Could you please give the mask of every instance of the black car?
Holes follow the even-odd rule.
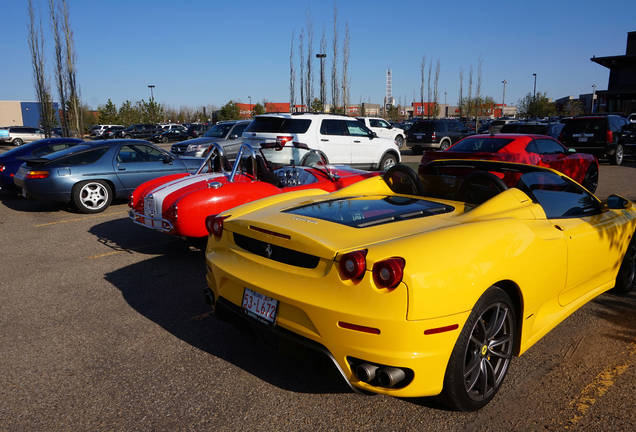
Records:
[[[155,134],[161,131],[161,128],[155,124],[134,124],[120,131],[118,137],[127,139],[134,138],[141,138],[146,139],[151,137]]]
[[[592,153],[600,159],[604,157],[609,159],[610,164],[618,165],[622,163],[625,153],[634,151],[634,146],[629,140],[628,122],[624,117],[617,115],[587,115],[562,120],[565,125],[558,139],[567,147],[574,148],[579,152]]]
[[[428,119],[415,122],[411,128],[407,131],[407,147],[409,147],[417,154],[421,154],[425,148],[441,150],[445,150],[453,144],[471,133],[460,121],[453,119]]]
[[[564,126],[564,124],[560,122],[553,122],[549,123],[539,122],[517,122],[505,124],[501,128],[499,133],[510,133],[529,134],[546,135],[554,138],[558,138]]]
[[[105,129],[100,138],[103,139],[112,139],[118,137],[120,132],[124,130],[124,126],[112,126]]]
[[[191,138],[188,132],[185,128],[175,128],[165,131],[159,131],[150,137],[151,140],[157,143],[166,143],[170,141],[181,141],[186,140]]]

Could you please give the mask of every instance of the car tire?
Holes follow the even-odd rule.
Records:
[[[380,161],[379,168],[380,170],[385,171],[396,165],[397,165],[398,161],[397,156],[392,153],[386,153],[382,158]]]
[[[583,180],[582,185],[591,192],[595,194],[598,184],[598,174],[599,174],[597,165],[595,163],[591,163],[586,172],[585,176]]]
[[[451,145],[451,144],[450,140],[446,139],[443,139],[440,143],[439,151],[444,151],[448,149]]]
[[[616,147],[614,153],[609,159],[611,165],[621,165],[623,161],[624,154],[624,150],[622,144],[618,143],[617,142]]]
[[[21,146],[24,142],[23,140],[19,138],[15,138],[12,142],[13,145],[16,146]]]
[[[111,187],[107,182],[99,180],[89,180],[80,182],[74,185],[72,193],[72,200],[76,208],[82,213],[98,213],[104,211],[112,203],[113,193]]]
[[[486,405],[496,394],[504,380],[514,351],[516,330],[516,312],[508,293],[493,285],[480,297],[464,325],[454,347],[446,370],[441,400],[452,409],[463,411],[473,411]]]
[[[417,173],[409,167],[401,164],[397,164],[387,170],[383,175],[383,179],[392,191],[398,194],[415,195],[424,195],[424,191],[420,180]]]
[[[614,293],[623,295],[628,293],[633,289],[636,282],[636,241],[633,237],[631,242],[624,257],[616,279],[615,286],[612,290]]]
[[[123,138],[126,139],[131,139],[131,136],[129,135],[124,135]]]
[[[401,151],[404,147],[404,142],[405,144],[404,137],[400,135],[397,135],[395,138],[395,143]]]
[[[165,136],[161,138],[161,142],[164,143],[168,143],[168,138]]]

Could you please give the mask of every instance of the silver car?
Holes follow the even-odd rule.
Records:
[[[4,129],[2,134],[0,134],[0,140],[11,144],[15,146],[19,146],[25,143],[40,140],[46,138],[43,130],[39,128],[20,126],[12,126]]]
[[[178,155],[201,157],[205,155],[209,150],[212,143],[218,143],[223,149],[226,156],[231,159],[235,157],[242,142],[241,137],[246,127],[250,124],[251,120],[240,120],[236,121],[229,121],[219,122],[206,131],[201,137],[188,140],[173,144],[171,148],[171,152]]]

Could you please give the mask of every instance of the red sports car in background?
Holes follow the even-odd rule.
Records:
[[[318,188],[330,192],[381,173],[362,171],[344,166],[329,166],[325,155],[300,143],[287,143],[283,145],[255,148],[247,144],[242,144],[231,169],[221,147],[216,143],[197,172],[191,175],[181,174],[166,176],[149,181],[140,185],[131,196],[129,217],[137,224],[174,235],[197,238],[208,236],[205,217],[218,214],[239,205],[272,195],[304,189]]]
[[[591,192],[595,192],[598,184],[598,161],[596,157],[590,154],[578,153],[573,149],[568,149],[556,140],[548,136],[539,135],[499,134],[493,135],[486,134],[468,136],[443,152],[428,152],[423,155],[421,165],[437,159],[475,159],[498,160],[522,163],[552,168],[565,174],[581,184]]]

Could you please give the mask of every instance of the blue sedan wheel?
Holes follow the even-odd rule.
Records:
[[[109,206],[112,201],[112,191],[108,183],[100,180],[79,182],[74,186],[72,195],[74,204],[81,213],[98,213],[103,211]]]

